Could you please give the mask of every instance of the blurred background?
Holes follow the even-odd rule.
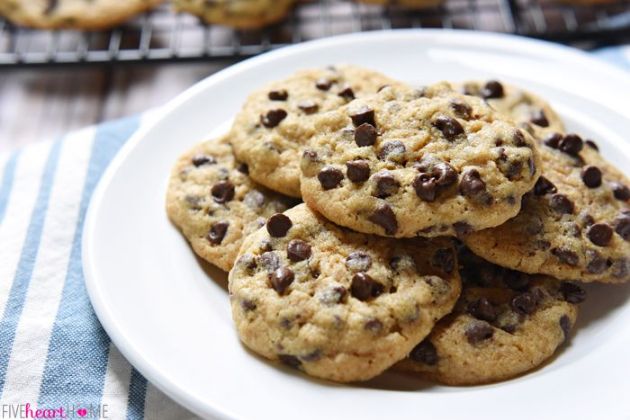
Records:
[[[239,29],[224,16],[217,19],[205,12],[199,17],[181,10],[176,13],[170,4],[163,4],[118,26],[99,30],[77,30],[69,20],[62,24],[63,29],[36,29],[5,14],[11,21],[0,18],[0,153],[34,142],[57,137],[73,129],[115,118],[134,114],[163,104],[199,80],[235,62],[271,49],[312,39],[353,32],[400,28],[457,28],[517,34],[571,45],[587,50],[630,43],[630,0],[400,0],[394,5],[386,0],[320,0],[298,2],[274,23],[257,22],[258,28]],[[229,0],[235,3],[256,0]],[[181,4],[194,2],[179,0]]]

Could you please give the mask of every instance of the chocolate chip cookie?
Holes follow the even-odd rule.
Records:
[[[292,8],[295,2],[294,0],[173,0],[173,5],[177,11],[186,12],[196,15],[208,23],[220,24],[242,29],[256,29],[280,21],[285,18]]]
[[[232,153],[229,136],[201,143],[180,157],[172,172],[167,194],[167,211],[170,218],[181,230],[199,256],[227,272],[231,269],[241,244],[245,236],[263,226],[267,217],[285,210],[295,204],[294,200],[271,191],[253,182],[247,174],[247,166],[236,161]]]
[[[494,109],[508,116],[518,123],[530,123],[540,127],[547,128],[558,131],[564,131],[564,124],[559,116],[546,101],[534,94],[523,89],[494,80],[485,82],[473,81],[466,82],[461,85],[460,89],[463,93],[480,97],[487,101]]]
[[[503,225],[468,235],[463,239],[473,252],[488,260],[500,265],[524,272],[546,274],[561,279],[589,282],[596,281],[610,283],[618,283],[630,280],[630,180],[601,156],[595,141],[582,139],[578,134],[567,134],[546,130],[531,128],[539,140],[542,160],[542,175],[531,192],[524,197],[521,213]]]
[[[395,237],[458,235],[501,224],[518,213],[523,195],[533,187],[539,175],[539,159],[534,140],[529,133],[516,127],[512,121],[495,111],[481,99],[456,92],[446,83],[419,90],[398,86],[386,86],[378,94],[358,99],[343,107],[319,117],[315,125],[318,134],[303,153],[301,187],[304,201],[331,220],[357,231]]]
[[[336,109],[366,94],[373,93],[386,84],[397,83],[380,73],[354,66],[336,66],[324,69],[314,69],[301,71],[283,80],[272,83],[252,94],[236,117],[232,130],[233,142],[237,157],[249,165],[252,178],[258,182],[272,189],[294,197],[300,197],[300,177],[299,162],[303,147],[317,131],[314,121],[319,114]]]
[[[354,232],[338,227],[301,204],[283,213],[275,214],[268,219],[265,227],[245,239],[237,260],[229,275],[229,286],[233,317],[240,337],[247,347],[269,359],[276,360],[314,376],[341,382],[366,380],[375,376],[406,356],[413,347],[429,333],[436,321],[451,311],[459,295],[461,286],[457,268],[457,256],[451,240],[445,239],[427,239],[395,240]]]
[[[442,383],[453,385],[474,385],[508,379],[538,367],[551,357],[568,338],[577,316],[577,304],[585,298],[584,290],[572,283],[558,281],[549,277],[529,275],[501,268],[476,258],[468,258],[464,255],[460,260],[462,266],[461,273],[464,289],[453,313],[439,321],[431,334],[411,351],[408,358],[396,365],[396,369],[418,373]]]
[[[142,12],[152,9],[165,0],[128,0],[124,1],[106,0],[29,0],[25,1],[15,0],[0,0],[0,14],[15,24],[23,26],[46,29],[63,28],[71,28],[92,30],[108,28],[119,24]]]

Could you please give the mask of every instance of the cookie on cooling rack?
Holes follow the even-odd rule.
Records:
[[[607,5],[610,4],[620,3],[624,0],[554,0],[560,3],[582,6]]]
[[[293,7],[295,0],[214,0],[210,1],[206,0],[173,0],[173,5],[177,11],[190,13],[199,17],[207,23],[219,24],[233,27],[241,29],[253,29],[263,27],[275,23],[284,19]]]
[[[63,28],[93,30],[104,29],[118,25],[138,14],[151,9],[164,2],[164,0],[127,0],[123,1],[107,0],[29,0],[25,1],[13,0],[0,0],[0,14],[16,25],[45,29]]]
[[[240,337],[247,347],[267,358],[279,361],[317,377],[343,382],[366,380],[372,378],[406,356],[412,348],[430,332],[436,321],[451,311],[459,295],[461,286],[457,268],[457,257],[452,242],[443,238],[428,240],[396,240],[354,232],[338,227],[302,204],[269,218],[265,227],[246,238],[234,267],[229,274],[229,286],[233,317]]]
[[[387,6],[397,6],[410,9],[421,9],[433,7],[436,7],[444,3],[444,0],[356,0],[361,3],[378,5]]]

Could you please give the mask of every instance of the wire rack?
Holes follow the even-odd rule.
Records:
[[[258,31],[240,31],[217,25],[205,25],[192,15],[173,13],[167,5],[138,17],[125,25],[108,31],[86,32],[68,30],[48,31],[19,28],[0,18],[0,68],[98,63],[118,64],[135,62],[236,59],[250,56],[289,44],[333,35],[362,31],[397,28],[456,28],[482,30],[518,34],[568,43],[583,41],[590,41],[599,45],[630,40],[630,0],[619,0],[615,3],[597,6],[578,6],[559,3],[553,0],[447,0],[442,6],[418,11],[412,11],[392,6],[383,7],[356,3],[352,1],[322,0],[301,2],[284,22]]]

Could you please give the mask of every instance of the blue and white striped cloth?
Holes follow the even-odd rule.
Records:
[[[0,418],[18,418],[37,408],[64,409],[67,416],[77,418],[86,417],[97,418],[96,413],[83,411],[100,407],[101,418],[118,419],[185,419],[195,417],[171,401],[153,386],[124,359],[101,327],[92,309],[86,292],[81,262],[81,232],[86,211],[93,191],[102,173],[121,146],[139,127],[150,120],[150,113],[143,116],[130,118],[85,129],[53,142],[41,142],[0,158]],[[630,69],[630,48],[605,49],[601,56]]]
[[[185,419],[194,417],[172,402],[146,381],[120,354],[100,325],[92,309],[86,292],[81,262],[81,230],[91,195],[102,173],[121,146],[149,117],[135,117],[85,129],[53,142],[42,142],[0,158],[0,418],[9,418],[19,410],[26,414],[26,403],[31,408],[65,409],[66,414],[78,418],[88,410],[86,418],[99,406],[102,418],[119,419]]]

